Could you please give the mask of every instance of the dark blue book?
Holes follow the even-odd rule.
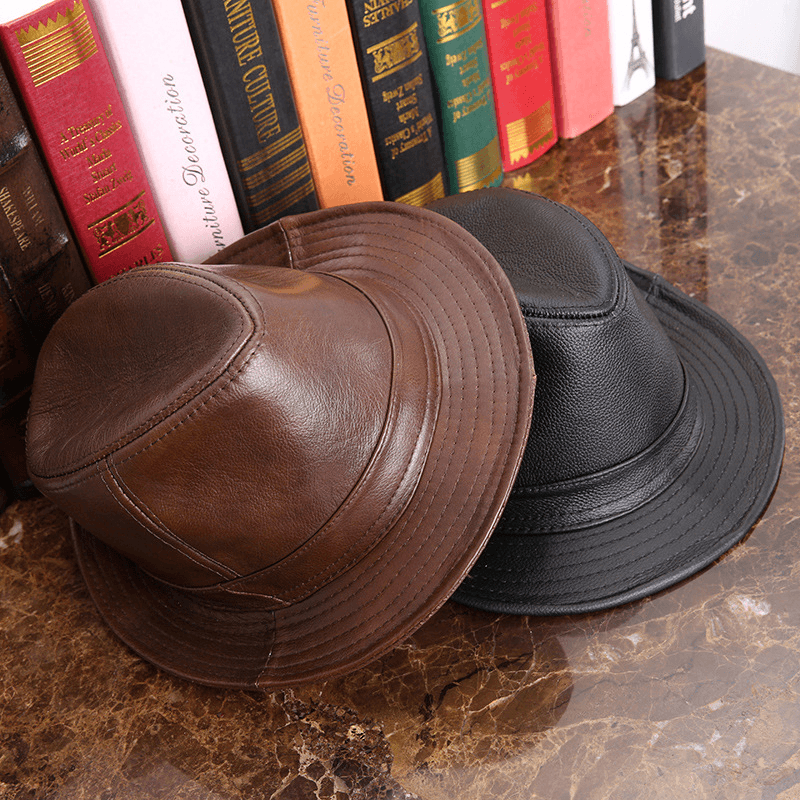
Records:
[[[433,83],[417,0],[388,6],[357,0],[348,0],[348,5],[382,187],[386,199],[422,206],[445,195],[447,180]]]

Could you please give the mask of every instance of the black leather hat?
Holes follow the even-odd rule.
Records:
[[[766,507],[778,479],[784,446],[784,425],[778,392],[771,374],[756,350],[723,318],[657,276],[622,261],[600,231],[577,211],[535,195],[508,189],[489,189],[442,199],[428,207],[463,225],[493,253],[512,281],[526,320],[539,376],[530,436],[509,502],[487,547],[453,597],[462,604],[494,611],[542,615],[596,611],[645,597],[701,570],[743,538]]]

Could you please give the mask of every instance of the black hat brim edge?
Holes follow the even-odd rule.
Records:
[[[745,537],[767,508],[780,476],[785,441],[784,420],[778,389],[770,370],[753,345],[717,313],[651,272],[623,263],[633,284],[639,289],[675,347],[701,407],[704,428],[698,448],[681,476],[662,494],[629,513],[596,526],[556,534],[534,533],[535,521],[526,511],[525,499],[511,496],[499,527],[468,576],[453,596],[453,600],[488,611],[547,616],[602,611],[653,595],[705,569]]]

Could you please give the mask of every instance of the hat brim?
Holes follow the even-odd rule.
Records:
[[[525,499],[512,493],[497,531],[453,599],[485,610],[518,614],[553,615],[599,611],[646,597],[675,584],[707,567],[746,536],[767,507],[780,475],[784,444],[784,423],[777,385],[757,349],[721,316],[656,275],[626,263],[627,274],[643,296],[674,345],[700,409],[701,440],[685,469],[669,488],[635,510],[601,524],[559,533],[538,533]]]
[[[110,627],[139,655],[169,672],[207,685],[265,689],[322,679],[350,671],[379,657],[417,628],[449,598],[482,551],[501,514],[518,471],[527,438],[535,382],[528,333],[512,287],[492,255],[463,228],[433,212],[393,203],[368,203],[328,209],[282,220],[250,235],[217,254],[209,263],[284,266],[337,276],[361,290],[379,311],[389,303],[397,314],[398,296],[409,305],[433,346],[428,367],[438,375],[440,403],[430,418],[434,427],[427,457],[412,496],[378,544],[354,557],[350,568],[308,597],[278,610],[259,609],[257,602],[234,609],[217,599],[160,582],[74,523],[73,538],[80,566],[93,600]]]

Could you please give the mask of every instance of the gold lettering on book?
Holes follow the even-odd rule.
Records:
[[[502,174],[502,167],[500,150],[498,138],[494,137],[487,145],[476,152],[455,162],[458,191],[465,192],[489,186],[499,179]]]
[[[281,134],[281,128],[269,74],[263,59],[263,51],[250,0],[225,0],[224,6],[232,43],[236,54],[238,64],[244,70],[240,75],[258,143],[264,145],[272,138]]]
[[[481,6],[479,0],[459,0],[457,2],[432,10],[432,14],[436,17],[437,27],[437,40],[440,45],[452,41],[476,27],[482,20]]]
[[[371,26],[391,17],[396,13],[412,5],[413,0],[366,0],[364,3],[364,10],[362,18],[363,26],[366,28]]]
[[[445,196],[444,180],[443,175],[440,171],[429,181],[413,190],[399,197],[395,198],[396,202],[417,206],[424,206],[432,202]]]
[[[59,11],[54,18],[48,17],[47,22],[41,21],[36,25],[18,29],[15,33],[34,86],[38,87],[65,74],[85,62],[97,52],[97,46],[82,0],[77,0],[63,14]]]
[[[403,126],[383,138],[383,144],[388,150],[392,160],[415,146],[423,144],[431,140],[435,121],[431,113],[421,116],[417,91],[423,84],[423,73],[418,73],[404,83],[393,88],[382,92],[382,102],[386,104],[393,103],[399,124]]]
[[[30,246],[31,242],[22,219],[14,202],[8,187],[4,186],[0,189],[0,206],[11,228],[20,250],[24,251]]]
[[[373,73],[371,80],[375,82],[400,70],[413,63],[422,56],[417,23],[415,22],[412,26],[400,33],[388,39],[367,48],[367,54],[373,56]]]
[[[248,0],[227,0],[224,4],[229,26],[232,36],[232,40],[239,65],[242,66],[252,60],[262,56],[262,50],[251,5]]]
[[[36,229],[42,228],[46,223],[46,221],[34,189],[31,185],[27,185],[22,192],[25,203],[34,225]]]
[[[506,130],[509,147],[511,165],[521,160],[542,146],[547,142],[555,138],[555,133],[551,103],[548,101],[526,117],[507,124]]]
[[[91,223],[87,227],[97,242],[99,249],[99,258],[105,256],[134,239],[150,226],[154,221],[147,209],[143,191],[118,208],[99,219]]]
[[[510,27],[516,53],[513,57],[501,62],[500,68],[506,86],[529,71],[538,69],[543,65],[546,55],[546,47],[544,41],[534,41],[531,35],[531,17],[537,10],[537,4],[533,3],[524,7],[512,16],[501,18],[501,28],[506,29]]]
[[[233,45],[241,72],[242,87],[257,141],[262,148],[238,162],[252,218],[258,225],[268,222],[314,191],[305,146],[299,126],[283,134],[279,111],[250,0],[224,0],[224,7]],[[327,44],[318,42],[318,55],[324,70],[327,57]]]
[[[253,67],[243,74],[244,89],[258,141],[261,145],[271,138],[280,134],[280,126],[274,96],[272,92],[267,69],[262,63]]]

